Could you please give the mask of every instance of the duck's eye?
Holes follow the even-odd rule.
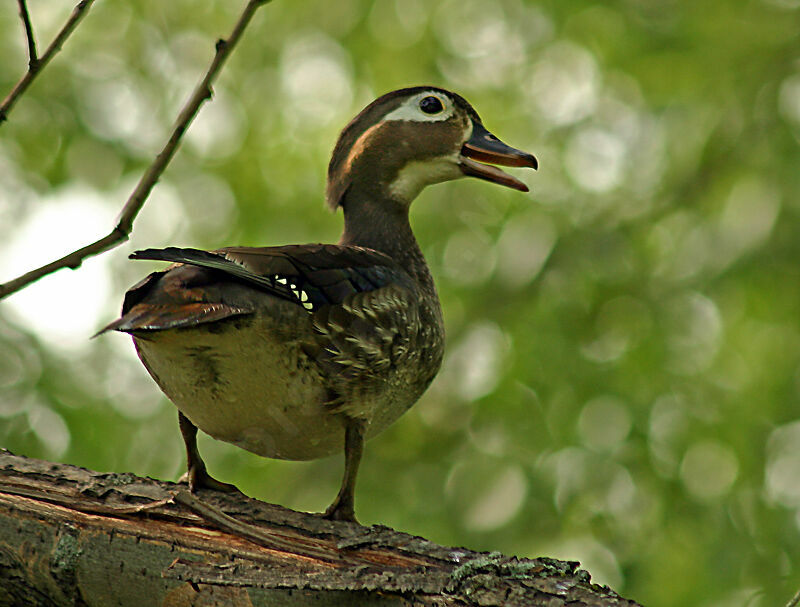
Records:
[[[434,96],[426,96],[419,102],[419,106],[422,111],[428,114],[435,114],[439,113],[443,111],[444,107],[440,99]]]

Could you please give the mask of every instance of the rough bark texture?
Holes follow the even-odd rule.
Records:
[[[77,467],[24,458],[0,449],[0,605],[61,606],[65,605],[118,606],[163,605],[173,607],[206,606],[416,606],[636,606],[607,588],[591,584],[589,574],[574,563],[544,558],[524,559],[442,546],[384,527],[332,522],[240,496],[207,491],[192,497],[182,485],[122,474],[101,474]]]

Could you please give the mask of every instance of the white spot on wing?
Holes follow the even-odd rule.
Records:
[[[286,278],[276,274],[273,277],[274,282],[288,287],[292,293],[306,310],[313,310],[313,304],[310,300],[308,293],[304,290],[298,287],[298,285],[290,281]]]

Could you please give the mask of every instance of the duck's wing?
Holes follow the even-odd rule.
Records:
[[[103,328],[100,333],[110,330],[127,332],[160,330],[189,327],[253,312],[264,303],[264,298],[274,297],[298,305],[298,312],[315,315],[328,306],[348,308],[363,304],[369,308],[371,300],[379,301],[399,290],[415,291],[411,278],[387,256],[376,251],[360,247],[320,244],[273,247],[234,247],[211,251],[183,248],[148,249],[135,252],[129,257],[140,260],[156,260],[174,262],[165,270],[152,273],[126,293],[120,318]],[[322,316],[341,315],[341,311],[323,310]],[[352,301],[353,296],[367,293],[374,295],[360,297],[357,304]]]

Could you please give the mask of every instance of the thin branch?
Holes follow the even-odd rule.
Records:
[[[787,605],[786,607],[797,607],[798,604],[800,604],[800,589],[793,597]]]
[[[153,162],[146,170],[122,209],[118,223],[108,235],[63,257],[0,285],[0,299],[20,290],[40,278],[62,268],[77,269],[84,260],[117,246],[127,240],[132,229],[133,221],[143,206],[152,189],[173,157],[184,134],[197,114],[201,106],[212,94],[211,86],[222,66],[234,48],[257,9],[272,0],[249,0],[228,38],[217,40],[215,55],[208,70],[179,114],[169,139]]]
[[[32,31],[27,13],[27,9],[24,0],[19,0],[20,12],[25,23],[28,40],[30,58],[28,71],[19,81],[0,105],[0,126],[7,119],[8,115],[16,101],[27,89],[36,77],[60,49],[88,11],[94,0],[82,0],[77,4],[69,18],[41,57],[33,59],[36,55]]]
[[[35,71],[38,66],[38,58],[34,36],[26,1],[27,0],[18,0],[20,16],[24,24],[29,55],[29,71]]]

